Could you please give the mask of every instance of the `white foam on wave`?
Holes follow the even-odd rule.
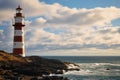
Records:
[[[68,64],[67,67],[68,65],[68,69],[72,69],[73,68],[74,69],[79,67],[74,64]]]
[[[94,71],[86,70],[81,70],[79,71],[70,71],[65,73],[65,75],[95,75],[97,73],[92,72]]]
[[[115,66],[119,66],[120,68],[120,64],[111,64],[109,65]]]
[[[91,75],[98,75],[103,76],[101,75],[106,76],[115,76],[120,75],[120,70],[118,69],[110,69],[111,66],[120,66],[120,64],[104,63],[81,63],[77,65],[81,66],[79,67],[80,71],[70,71],[65,73],[65,75],[82,75],[86,76]]]

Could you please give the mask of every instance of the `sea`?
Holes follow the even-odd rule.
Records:
[[[80,68],[79,66],[80,71],[69,71],[64,73],[63,76],[64,76],[71,80],[120,80],[120,56],[44,56],[45,58],[54,59],[58,59],[62,61],[65,61],[75,63],[80,66]]]

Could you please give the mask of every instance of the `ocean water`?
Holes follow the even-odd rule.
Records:
[[[93,56],[87,57],[89,56],[85,57],[87,56],[46,56],[46,58],[53,59],[58,59],[63,61],[72,62],[77,64],[81,67],[79,67],[80,71],[71,71],[67,72],[64,74],[62,75],[66,77],[67,77],[71,80],[120,80],[120,56],[113,56],[107,57],[109,56],[105,57],[107,56],[97,56],[91,57]],[[110,70],[107,70],[108,69]]]

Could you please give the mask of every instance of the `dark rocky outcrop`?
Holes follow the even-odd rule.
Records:
[[[8,80],[6,79],[13,80],[68,80],[67,78],[63,78],[61,75],[61,77],[53,76],[49,76],[43,77],[43,75],[56,74],[62,74],[63,72],[63,70],[67,70],[67,67],[65,63],[58,60],[51,59],[47,59],[40,57],[36,56],[24,57],[19,56],[19,55],[7,53],[3,51],[0,51],[0,80]]]

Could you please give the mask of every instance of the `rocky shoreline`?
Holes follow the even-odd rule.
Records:
[[[67,80],[69,79],[65,78],[62,76],[50,75],[53,74],[63,74],[64,71],[75,70],[79,70],[76,68],[68,68],[68,66],[73,65],[71,66],[75,65],[75,66],[77,65],[66,62],[62,62],[58,60],[52,59],[48,59],[36,56],[22,57],[18,55],[14,54],[12,54],[2,51],[0,51],[0,80]]]
[[[13,76],[14,77],[8,76],[3,76],[5,77],[0,77],[0,80],[70,80],[61,76],[48,76],[44,77],[38,76],[19,76],[21,77]]]

